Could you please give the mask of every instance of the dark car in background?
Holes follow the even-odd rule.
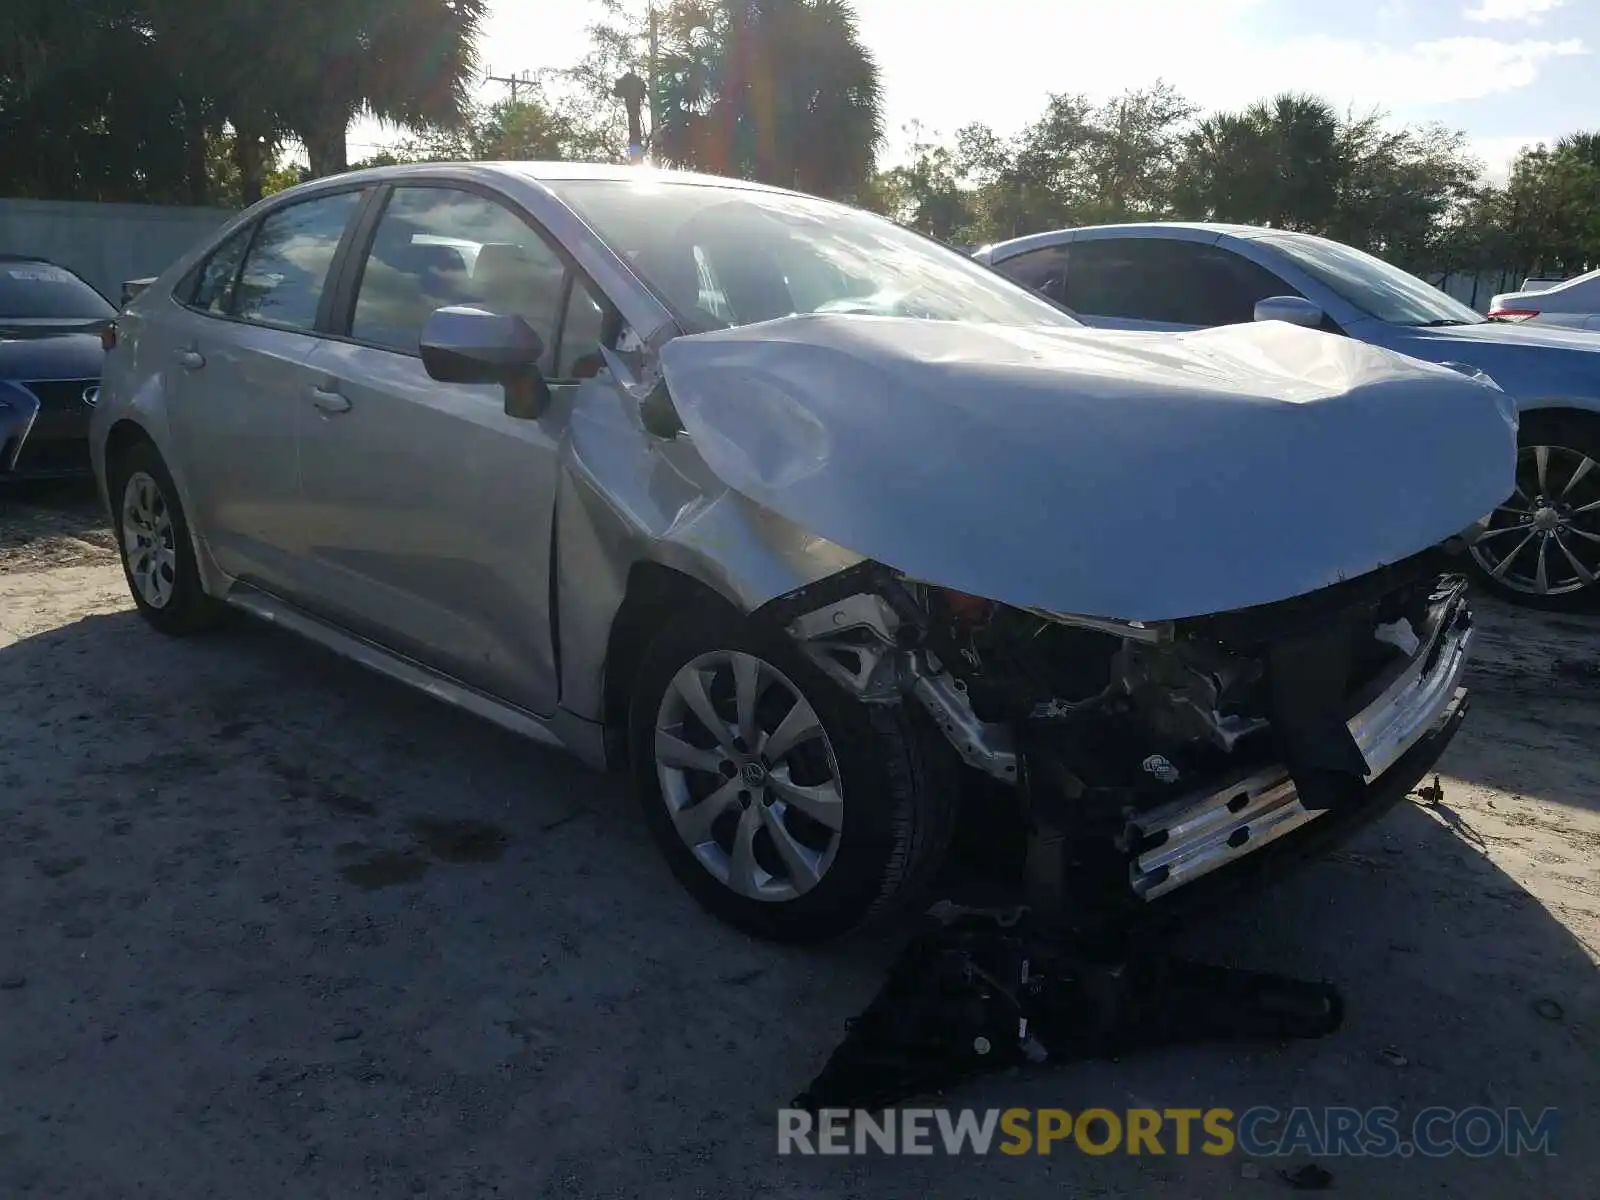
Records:
[[[69,269],[40,258],[0,254],[0,480],[26,480],[86,475],[90,466],[87,448],[88,417],[97,401],[104,353],[102,337],[117,311],[101,293]]]

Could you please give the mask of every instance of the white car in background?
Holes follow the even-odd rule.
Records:
[[[1488,315],[1493,318],[1583,330],[1600,331],[1600,268],[1567,280],[1551,283],[1541,280],[1526,280],[1521,291],[1494,295]]]

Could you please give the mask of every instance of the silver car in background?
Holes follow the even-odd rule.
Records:
[[[924,895],[945,859],[964,797],[986,818],[1071,830],[1064,890],[1136,912],[1286,848],[1312,852],[1393,804],[1431,766],[1460,723],[1471,618],[1456,570],[1468,531],[1511,487],[1515,419],[1503,393],[1452,371],[1282,323],[1185,335],[1096,332],[980,265],[875,216],[792,193],[719,179],[567,163],[383,167],[304,185],[254,206],[137,294],[118,318],[91,446],[137,608],[160,631],[195,633],[234,610],[253,614],[597,766],[629,769],[650,831],[679,879],[710,912],[762,937],[830,938]]]
[[[1340,335],[1426,361],[1484,373],[1514,399],[1520,414],[1519,465],[1514,487],[1486,517],[1472,551],[1479,584],[1517,603],[1557,610],[1600,611],[1600,336],[1573,328],[1484,317],[1423,280],[1356,248],[1306,233],[1252,226],[1155,221],[1041,232],[983,248],[975,256],[1005,276],[1034,287],[1095,328],[1183,331],[1258,320],[1286,321]]]

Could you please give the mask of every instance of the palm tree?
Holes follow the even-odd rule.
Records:
[[[1261,130],[1272,155],[1273,182],[1270,221],[1275,226],[1313,231],[1323,229],[1333,213],[1344,172],[1340,117],[1328,102],[1316,96],[1285,92],[1268,101],[1259,102],[1246,111],[1246,118]]]
[[[255,66],[263,90],[256,100],[304,143],[313,177],[347,170],[346,134],[351,121],[362,111],[398,124],[452,126],[461,123],[478,66],[475,40],[488,0],[251,0],[272,22],[273,30]]]
[[[1246,114],[1222,112],[1204,119],[1186,136],[1184,152],[1177,171],[1174,206],[1179,215],[1189,218],[1259,224],[1271,221],[1277,170],[1266,131]]]
[[[1587,164],[1600,170],[1600,131],[1580,131],[1557,139],[1555,147],[1556,153],[1571,160]]]
[[[662,15],[652,138],[653,153],[667,163],[835,196],[852,194],[871,179],[876,154],[883,139],[882,100],[877,65],[859,38],[854,11],[848,0],[678,0]]]

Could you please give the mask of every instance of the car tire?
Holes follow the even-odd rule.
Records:
[[[229,610],[203,590],[189,529],[176,486],[157,449],[147,441],[139,441],[122,450],[108,466],[108,490],[115,536],[130,593],[141,616],[162,633],[181,636],[202,632],[218,625]]]
[[[676,877],[706,911],[744,932],[773,941],[808,944],[836,938],[867,924],[884,923],[924,894],[948,852],[959,801],[959,764],[947,742],[921,711],[902,704],[862,704],[823,674],[780,632],[762,630],[730,609],[712,607],[674,620],[652,641],[641,663],[629,710],[629,761],[647,827]],[[738,698],[741,677],[753,681],[749,709],[755,737],[744,742]],[[724,727],[720,739],[697,714],[707,706]],[[792,735],[803,726],[815,732],[797,739]]]
[[[1600,415],[1567,411],[1533,411],[1521,415],[1517,472],[1518,491],[1491,514],[1470,555],[1474,580],[1488,592],[1512,603],[1545,611],[1600,612]],[[1546,586],[1540,588],[1540,553]]]

